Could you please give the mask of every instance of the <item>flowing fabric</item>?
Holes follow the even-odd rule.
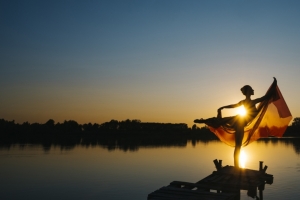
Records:
[[[263,101],[259,103],[258,108],[257,106],[258,113],[255,117],[246,123],[244,127],[244,135],[242,143],[242,146],[246,146],[252,142],[262,137],[267,137],[271,136],[278,137],[282,137],[286,129],[292,118],[292,116],[284,99],[277,85],[275,89],[271,90],[272,84],[271,86],[265,95],[269,97]],[[205,123],[209,128],[219,139],[225,143],[230,146],[235,146],[235,124],[243,120],[243,116],[236,115],[238,116],[229,117],[221,118],[223,117],[212,118],[208,119]]]

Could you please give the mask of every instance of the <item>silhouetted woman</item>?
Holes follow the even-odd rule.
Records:
[[[235,136],[234,163],[235,167],[239,167],[239,157],[243,139],[244,137],[244,130],[245,126],[253,120],[257,115],[260,111],[256,108],[256,104],[270,98],[275,95],[276,91],[277,81],[275,77],[274,80],[269,90],[265,96],[252,100],[250,95],[254,95],[254,91],[251,86],[247,85],[241,88],[242,93],[246,98],[237,103],[221,107],[218,110],[218,114],[217,118],[201,119],[197,119],[193,121],[196,123],[204,123],[209,126],[217,128],[221,126],[229,127],[235,130]],[[246,111],[246,115],[242,116],[238,115],[231,117],[226,117],[222,118],[221,110],[225,108],[234,108],[238,107],[243,105]]]

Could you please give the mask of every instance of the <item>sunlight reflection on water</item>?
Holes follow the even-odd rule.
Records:
[[[240,166],[241,168],[245,168],[247,159],[247,156],[244,150],[242,148],[240,155]]]
[[[53,147],[46,153],[41,146],[30,146],[21,149],[17,146],[6,149],[0,149],[0,194],[2,199],[53,199],[57,198],[74,199],[105,199],[109,200],[126,199],[147,199],[147,195],[157,189],[175,180],[190,182],[197,182],[210,174],[215,170],[213,162],[214,159],[223,159],[223,165],[233,165],[233,148],[215,141],[206,143],[198,142],[193,145],[189,143],[185,146],[157,147],[153,148],[141,147],[134,151],[125,151],[121,149],[110,150],[102,146],[88,147],[77,146],[70,150]],[[267,173],[274,175],[274,184],[265,186],[264,199],[296,199],[300,194],[300,187],[298,183],[300,179],[300,162],[299,157],[300,139],[293,139],[287,140],[270,140],[254,142],[241,150],[241,165],[246,168],[258,170],[260,161],[264,161],[264,165],[268,166]],[[245,191],[241,191],[241,199],[250,199]]]

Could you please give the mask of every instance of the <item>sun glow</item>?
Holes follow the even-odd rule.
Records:
[[[239,159],[240,163],[240,166],[241,168],[245,168],[245,164],[247,159],[247,155],[246,154],[242,149],[240,155],[240,161]]]
[[[240,106],[237,111],[240,116],[245,116],[247,112],[245,108],[243,107],[245,106]]]

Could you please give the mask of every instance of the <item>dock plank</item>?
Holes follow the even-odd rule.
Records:
[[[190,190],[182,188],[168,187],[163,187],[158,190],[148,195],[148,200],[155,200],[153,199],[162,200],[187,200],[185,199],[193,200],[197,200],[201,199],[206,200],[212,200],[216,199],[223,200],[231,200],[235,198],[237,194],[221,193],[215,193],[203,191],[195,190]]]
[[[262,192],[266,183],[271,185],[273,182],[273,175],[265,173],[265,170],[254,170],[250,169],[236,168],[228,165],[223,167],[218,165],[217,171],[213,171],[211,174],[206,177],[195,183],[186,182],[180,181],[173,181],[167,186],[165,186],[153,192],[148,195],[148,200],[184,200],[188,199],[192,200],[201,199],[220,199],[229,200],[237,198],[241,190],[248,190],[247,194],[253,198],[257,196],[257,188],[260,192],[260,199],[262,199]],[[219,163],[217,160],[215,163]],[[212,192],[213,190],[218,192]]]

